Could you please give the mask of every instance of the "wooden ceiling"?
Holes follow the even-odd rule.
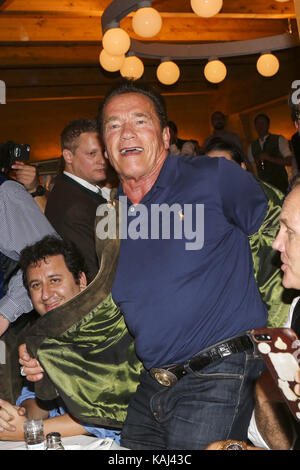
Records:
[[[30,143],[32,161],[56,158],[59,154],[59,135],[66,123],[77,117],[95,115],[107,90],[120,75],[116,73],[105,72],[99,64],[99,54],[102,48],[101,16],[112,0],[0,0],[0,80],[6,84],[6,106],[0,106],[0,142],[11,140]],[[187,60],[178,62],[181,70],[180,78],[176,84],[169,87],[161,85],[156,78],[157,59],[143,59],[145,66],[144,79],[156,87],[166,98],[170,118],[178,123],[182,138],[197,138],[201,143],[209,133],[209,117],[212,110],[220,109],[230,117],[230,129],[239,132],[245,144],[253,138],[252,119],[255,112],[263,110],[271,113],[272,131],[289,136],[294,131],[290,119],[286,98],[291,82],[300,79],[300,46],[275,52],[280,61],[280,71],[268,80],[256,72],[257,54],[227,58],[225,62],[228,72],[226,79],[221,84],[213,85],[204,78],[203,70],[206,60]],[[153,0],[152,6],[160,12],[163,19],[163,26],[159,34],[150,40],[154,42],[199,43],[233,41],[261,38],[292,32],[297,35],[300,30],[300,0],[281,2],[273,0],[223,0],[223,7],[220,14],[210,19],[200,18],[191,11],[190,0]],[[132,38],[139,39],[132,30],[131,14],[121,21],[121,27],[126,29]]]
[[[109,0],[0,0],[0,67],[12,66],[53,65],[95,65],[98,61],[102,38],[101,19],[104,10],[112,2]],[[272,0],[225,0],[220,14],[210,19],[200,18],[192,12],[189,0],[154,0],[151,5],[160,12],[163,19],[163,26],[160,33],[150,40],[166,42],[196,42],[244,40],[281,34],[297,29],[297,14],[300,19],[300,0],[291,0],[283,3]],[[121,26],[129,33],[132,38],[139,39],[132,30],[131,14],[121,21]]]

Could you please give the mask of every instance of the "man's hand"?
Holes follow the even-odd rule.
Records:
[[[8,433],[14,433],[21,430],[22,431],[23,424],[27,419],[25,415],[26,411],[25,408],[21,407],[14,406],[8,402],[4,400],[0,400],[0,440],[6,440],[8,437]]]
[[[228,449],[224,449],[224,444],[229,441],[216,441],[207,446],[204,450],[218,450],[216,451],[222,450],[226,450]],[[243,449],[246,450],[264,450],[264,449],[256,447],[250,445],[246,445],[247,449]],[[234,440],[231,441],[235,442]],[[238,441],[236,442],[241,442],[239,441]]]
[[[272,157],[268,154],[266,153],[262,153],[259,155],[259,159],[262,161],[266,161],[264,160],[271,161],[272,161]]]
[[[4,317],[0,314],[0,338],[3,334],[8,328],[10,324],[10,322]]]
[[[23,184],[26,189],[30,192],[34,192],[40,183],[36,167],[31,165],[28,165],[21,161],[16,161],[14,165],[12,165],[12,169],[15,170],[16,178],[17,181]]]
[[[23,370],[26,375],[27,380],[34,382],[41,380],[43,377],[43,373],[44,371],[37,360],[33,358],[31,358],[27,351],[26,344],[23,344],[19,346],[19,363],[23,366]]]

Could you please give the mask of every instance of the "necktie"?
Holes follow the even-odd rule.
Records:
[[[97,196],[97,197],[101,203],[105,202],[105,200],[102,194],[102,192],[100,188],[97,188],[97,192],[95,193]]]

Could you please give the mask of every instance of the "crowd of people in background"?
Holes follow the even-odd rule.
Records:
[[[237,133],[227,130],[227,117],[222,111],[215,111],[211,116],[212,133],[200,145],[197,140],[191,139],[184,140],[178,137],[178,132],[177,125],[172,121],[168,121],[172,130],[171,135],[170,153],[174,155],[181,153],[187,155],[205,155],[206,149],[211,140],[219,139],[222,141],[232,144],[240,149],[243,154],[243,159],[248,171],[250,171],[264,181],[268,182],[277,187],[284,193],[286,193],[291,176],[295,176],[300,169],[300,142],[299,133],[295,132],[289,140],[282,135],[273,134],[269,131],[271,123],[268,115],[263,113],[257,114],[254,119],[254,125],[258,138],[247,145],[243,144],[243,140]]]
[[[50,191],[44,189],[35,166],[17,160],[11,168],[2,169],[0,181],[0,339],[6,349],[6,360],[0,367],[7,380],[0,383],[0,440],[23,440],[23,424],[26,419],[43,418],[47,431],[59,431],[63,437],[81,433],[111,438],[126,449],[230,449],[231,444],[240,449],[292,449],[296,443],[297,427],[279,394],[266,391],[276,388],[248,335],[252,328],[292,326],[297,333],[297,301],[285,298],[288,289],[300,289],[299,256],[294,252],[299,249],[300,225],[293,217],[300,202],[297,174],[300,170],[299,107],[291,104],[292,118],[297,130],[289,142],[284,136],[272,134],[270,117],[260,113],[253,120],[258,138],[244,148],[241,137],[227,129],[226,115],[217,109],[211,116],[212,134],[201,144],[195,139],[181,139],[176,124],[168,119],[166,106],[160,95],[142,83],[125,80],[107,94],[97,119],[80,118],[68,123],[61,133],[62,167]],[[173,232],[168,240],[161,235],[155,240],[120,237],[121,229],[135,219],[139,223],[139,203],[150,211],[153,204],[175,204],[194,208],[203,203],[205,234],[203,248],[191,252],[184,248],[186,239],[178,240]],[[122,212],[121,201],[125,198],[129,217],[116,226],[117,237],[104,239],[98,236],[97,228],[103,221],[102,207]],[[293,240],[286,239],[285,229],[295,232]],[[279,251],[284,268],[275,258]]]

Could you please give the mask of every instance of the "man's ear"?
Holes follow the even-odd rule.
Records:
[[[87,280],[86,276],[84,272],[81,272],[79,278],[79,283],[80,291],[84,290],[87,286]]]
[[[71,165],[73,160],[73,154],[70,150],[66,149],[64,149],[62,155],[65,161],[66,165]]]
[[[298,132],[299,132],[299,123],[296,119],[296,121],[294,121],[295,126]]]
[[[164,128],[162,134],[164,145],[165,149],[169,149],[170,143],[170,131],[168,126]]]

